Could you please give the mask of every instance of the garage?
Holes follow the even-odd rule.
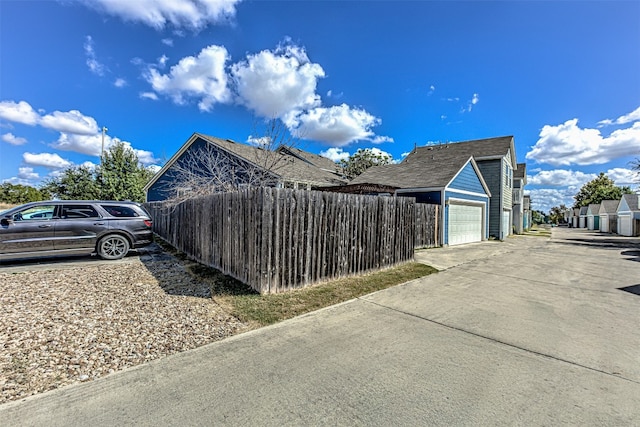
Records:
[[[619,234],[623,236],[633,236],[633,231],[632,227],[633,223],[631,214],[619,214],[618,219],[618,224]]]
[[[478,242],[482,240],[483,232],[483,222],[484,218],[483,205],[451,203],[448,210],[448,245],[455,245],[474,242]]]

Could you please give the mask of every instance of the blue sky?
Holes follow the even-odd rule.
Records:
[[[361,148],[376,148],[400,160],[416,145],[514,135],[518,162],[527,162],[528,188],[535,209],[546,210],[561,203],[571,205],[580,186],[604,171],[620,185],[638,187],[628,162],[640,156],[640,2],[555,1],[526,2],[344,1],[100,0],[1,1],[0,6],[0,180],[37,186],[66,167],[99,162],[102,126],[107,128],[105,146],[119,140],[131,145],[146,166],[161,165],[195,132],[247,142],[258,123],[268,117],[280,117],[295,134],[302,136],[298,147],[337,159]]]

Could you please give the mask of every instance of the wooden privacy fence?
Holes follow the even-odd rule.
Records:
[[[415,231],[414,248],[427,248],[439,246],[439,238],[440,234],[439,229],[439,205],[419,203],[416,203],[416,218]]]
[[[247,284],[260,293],[275,293],[305,286],[318,282],[395,265],[412,259],[415,242],[416,224],[416,204],[413,198],[365,196],[323,192],[268,188],[253,188],[231,193],[221,193],[205,197],[191,199],[169,209],[160,202],[145,204],[153,218],[154,231],[171,244],[199,262],[217,269]]]

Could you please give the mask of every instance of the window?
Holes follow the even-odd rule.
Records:
[[[71,219],[94,218],[98,218],[99,216],[98,212],[90,205],[61,205],[61,219]]]
[[[111,216],[118,217],[136,217],[140,216],[138,212],[133,208],[128,206],[108,205],[101,205]]]
[[[53,218],[53,214],[55,209],[55,205],[41,205],[37,206],[31,207],[14,214],[13,219],[14,221],[35,220],[47,220]]]
[[[505,170],[504,172],[505,182],[504,184],[506,188],[512,188],[513,184],[513,172],[509,164],[505,162]]]

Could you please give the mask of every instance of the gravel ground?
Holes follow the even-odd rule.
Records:
[[[191,277],[179,261],[161,253],[131,257],[124,263],[107,264],[103,263],[20,272],[0,272],[0,403],[18,399],[73,383],[91,380],[122,369],[219,340],[247,329],[245,325],[229,315],[211,299],[208,285],[198,282]]]

